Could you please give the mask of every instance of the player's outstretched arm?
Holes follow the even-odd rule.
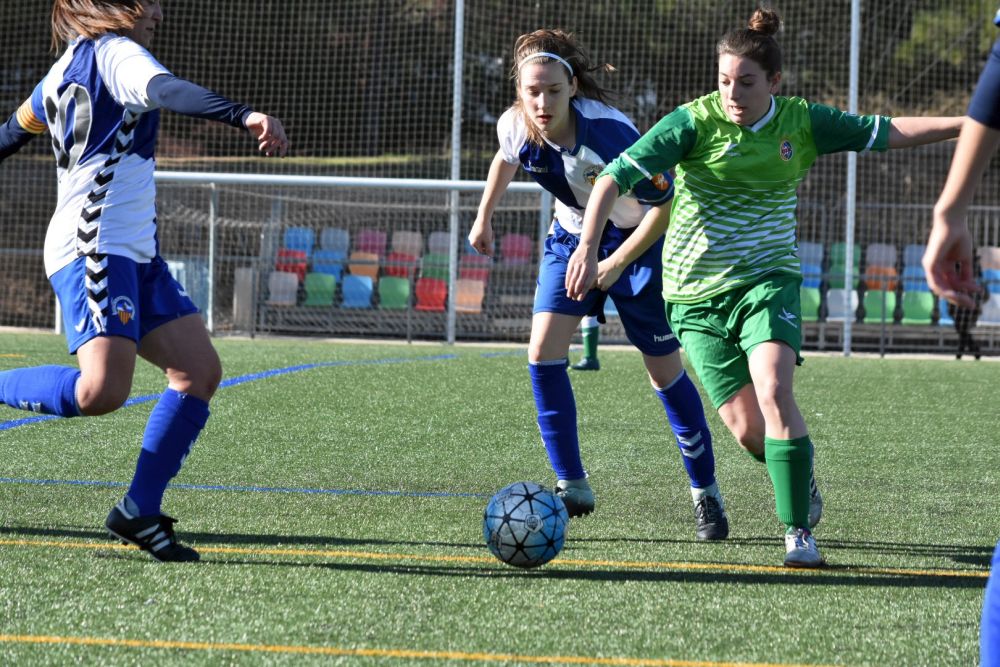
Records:
[[[973,245],[966,220],[966,213],[975,191],[988,165],[1000,142],[1000,129],[995,129],[969,118],[963,127],[944,188],[934,209],[933,223],[926,251],[922,261],[930,288],[949,301],[965,307],[974,307],[974,302],[969,295],[980,289],[973,276]]]
[[[620,194],[618,183],[611,176],[599,176],[588,199],[583,218],[580,242],[568,261],[565,283],[568,297],[581,302],[586,295],[595,285],[598,267],[598,253],[600,241],[609,217]]]
[[[276,118],[254,111],[247,105],[236,103],[208,89],[170,74],[160,74],[150,79],[146,89],[148,98],[158,106],[189,116],[213,120],[249,130],[258,141],[259,148],[267,156],[284,156],[287,152],[289,144],[282,125]]]
[[[625,269],[651,247],[658,239],[664,235],[669,225],[671,204],[668,202],[662,205],[651,207],[633,233],[609,256],[598,263],[596,283],[597,288],[606,291],[610,289],[619,278]]]
[[[953,117],[899,117],[891,119],[888,144],[889,148],[903,148],[917,146],[949,139],[957,137],[962,128],[965,116]]]

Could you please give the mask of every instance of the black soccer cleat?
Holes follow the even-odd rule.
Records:
[[[598,358],[594,357],[584,357],[576,363],[570,366],[570,369],[574,370],[593,371],[600,370],[600,364]]]
[[[729,531],[728,518],[723,508],[714,496],[706,494],[697,502],[694,509],[696,521],[696,535],[698,540],[709,541],[723,540],[727,538]]]
[[[198,562],[200,557],[197,551],[178,542],[173,531],[173,524],[177,521],[171,517],[162,514],[154,516],[138,517],[131,516],[120,501],[109,513],[105,525],[110,535],[146,551],[156,560],[162,562]]]

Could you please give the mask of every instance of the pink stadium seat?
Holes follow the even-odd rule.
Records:
[[[387,235],[384,231],[372,229],[360,229],[354,237],[354,250],[358,252],[369,253],[382,257],[386,254],[386,249]]]
[[[506,264],[529,264],[533,256],[533,241],[529,236],[521,234],[509,233],[502,237],[500,243],[500,254],[502,261]]]

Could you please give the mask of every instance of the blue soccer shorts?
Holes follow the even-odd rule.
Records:
[[[139,343],[144,336],[162,324],[199,311],[181,286],[171,275],[164,260],[157,255],[150,263],[140,263],[118,255],[93,255],[78,258],[52,276],[50,281],[60,302],[69,352],[74,355],[78,348],[93,338],[101,336],[121,336]]]
[[[565,279],[569,258],[579,244],[579,237],[568,232],[555,222],[551,233],[546,240],[537,283],[533,313],[550,312],[582,317],[592,315],[603,321],[604,302],[609,296],[613,299],[629,341],[643,353],[652,356],[665,356],[679,349],[680,344],[668,325],[662,293],[662,273],[661,258],[663,243],[662,237],[628,267],[608,292],[592,288],[581,302],[573,300],[566,295]],[[598,257],[602,261],[616,250],[634,230],[623,230],[609,223],[606,227],[600,243]]]

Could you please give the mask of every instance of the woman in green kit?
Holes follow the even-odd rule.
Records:
[[[718,91],[678,107],[611,163],[600,175],[586,209],[580,245],[570,260],[565,284],[570,298],[577,298],[596,284],[600,288],[616,280],[616,267],[667,231],[663,253],[664,289],[668,319],[719,414],[740,445],[766,466],[774,486],[778,518],[786,525],[786,567],[818,567],[824,563],[810,530],[820,518],[822,502],[812,475],[813,446],[792,392],[793,369],[801,363],[800,298],[801,272],[796,243],[796,188],[819,155],[844,151],[864,152],[919,145],[956,137],[964,117],[942,118],[859,116],[797,98],[776,96],[781,78],[781,51],[774,37],[780,27],[780,16],[771,9],[759,8],[745,28],[730,31],[718,42]],[[619,256],[597,262],[597,240],[613,202],[643,178],[676,169],[676,193],[669,216],[663,208],[653,208]]]

